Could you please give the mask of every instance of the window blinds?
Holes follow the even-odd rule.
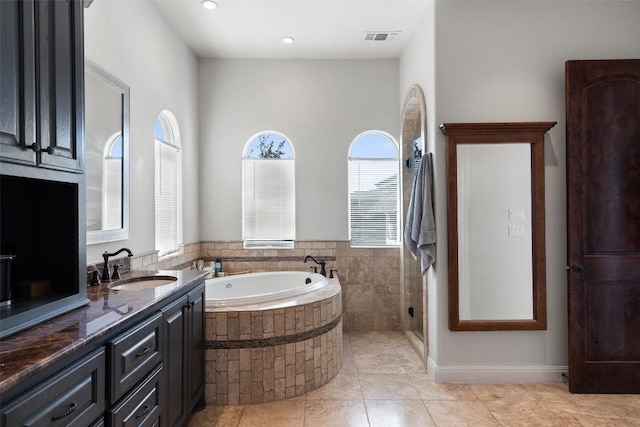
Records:
[[[358,159],[350,158],[348,168],[349,190],[350,240],[353,247],[399,246],[399,228],[398,205],[399,196],[398,179],[398,164],[397,159]]]
[[[102,228],[106,230],[112,230],[122,228],[122,158],[114,158],[110,157],[103,160],[103,191],[102,195],[103,199],[102,205],[103,209],[102,216]]]
[[[178,148],[156,140],[155,200],[155,222],[156,248],[161,255],[178,250],[178,175],[177,177],[179,154]]]
[[[295,236],[295,164],[293,159],[260,159],[244,158],[243,163],[243,236],[246,247],[268,246],[285,247],[292,247]]]

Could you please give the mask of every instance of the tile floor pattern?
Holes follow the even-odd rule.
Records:
[[[324,427],[369,426],[373,427],[464,426],[562,426],[615,427],[640,426],[640,395],[576,395],[569,393],[567,385],[562,383],[512,384],[436,384],[428,376],[419,358],[401,332],[353,332],[344,334],[344,363],[338,375],[326,385],[303,396],[269,403],[237,406],[209,406],[193,415],[187,427],[290,427]]]

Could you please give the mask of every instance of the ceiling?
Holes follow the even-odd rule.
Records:
[[[198,0],[152,0],[168,23],[199,57],[211,58],[290,59],[367,59],[398,58],[418,27],[425,14],[430,1],[424,0],[216,0],[219,6],[213,10],[204,9]],[[386,40],[365,40],[368,33],[387,34]],[[284,35],[295,38],[294,44],[284,44],[281,40]]]

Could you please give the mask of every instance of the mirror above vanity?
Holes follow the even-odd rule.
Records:
[[[513,123],[446,123],[439,126],[447,139],[447,180],[449,295],[449,329],[453,331],[496,330],[546,330],[544,146],[544,135],[556,122],[517,122]]]
[[[85,60],[85,127],[87,244],[91,244],[128,239],[129,218],[129,87],[117,78],[89,60]]]

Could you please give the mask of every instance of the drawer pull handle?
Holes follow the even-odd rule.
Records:
[[[56,421],[64,418],[72,414],[76,410],[77,406],[76,402],[71,402],[66,410],[62,415],[54,416],[50,419],[53,421]]]
[[[143,350],[135,354],[136,357],[140,357],[146,354],[150,351],[150,349],[149,347],[145,347]]]
[[[138,414],[135,415],[136,419],[138,419],[144,416],[148,413],[151,408],[149,405],[145,405],[143,409],[142,413]]]

